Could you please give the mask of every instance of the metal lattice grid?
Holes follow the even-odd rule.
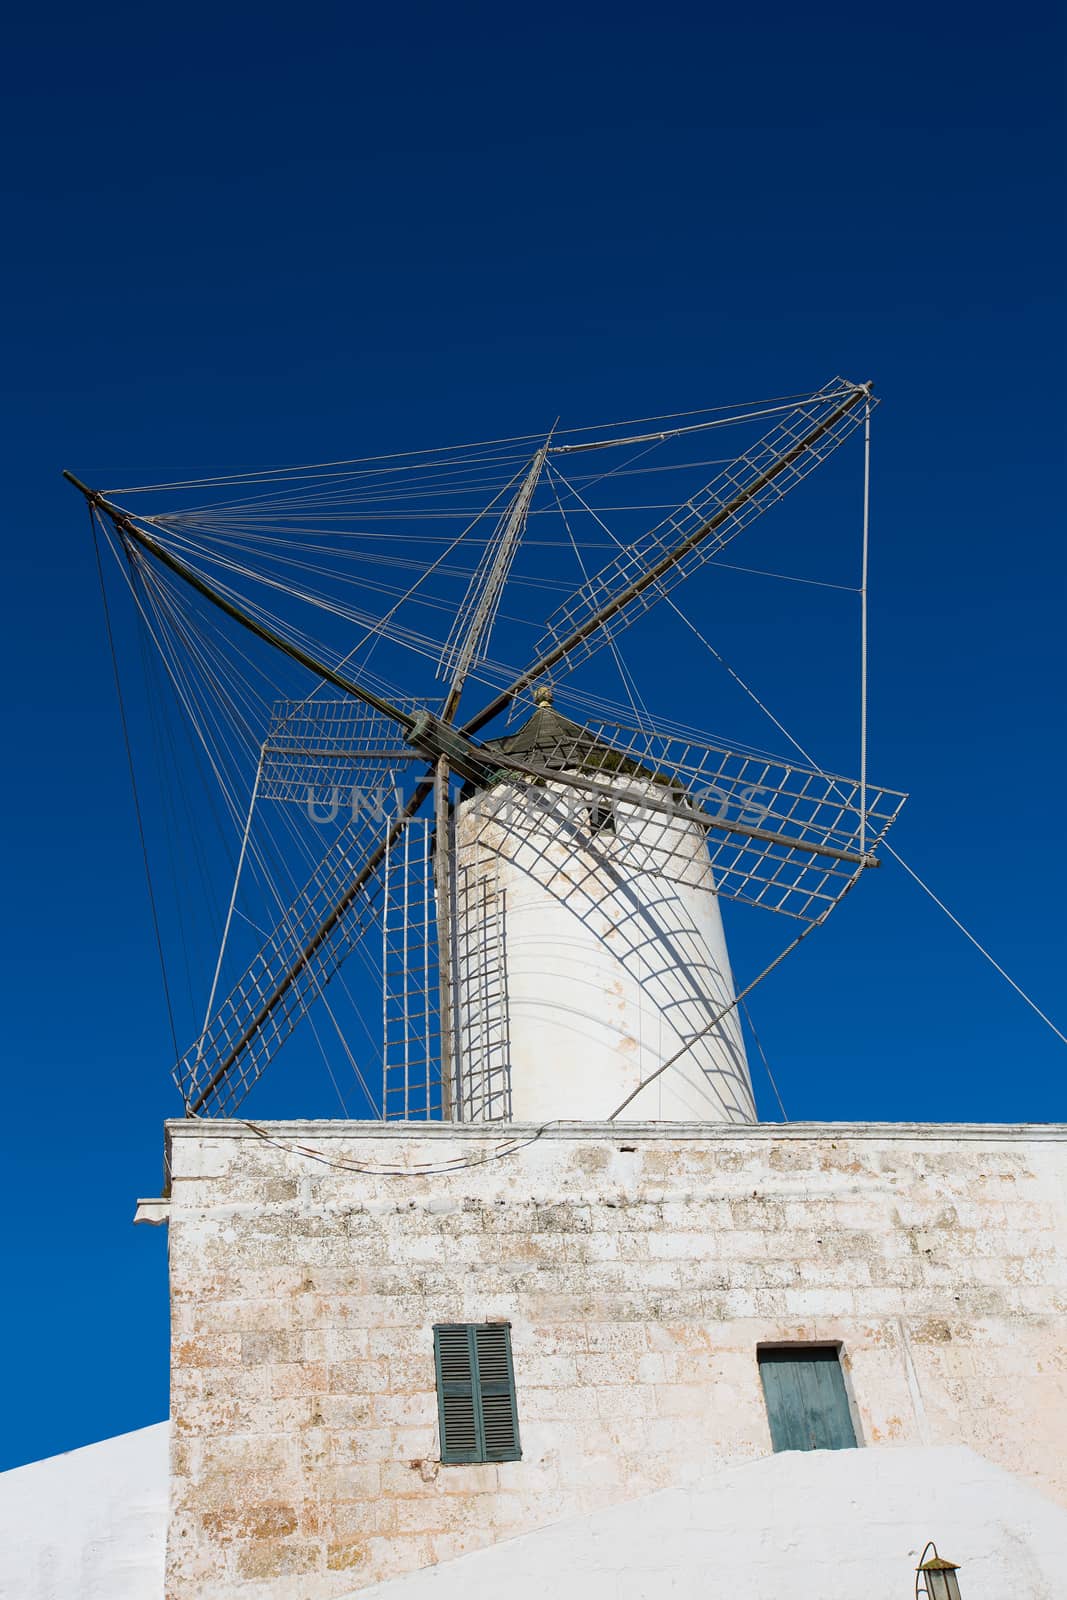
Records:
[[[506,937],[506,892],[498,880],[494,856],[477,842],[465,850],[456,868],[454,932],[455,992],[457,1000],[454,1034],[460,1116],[467,1121],[503,1120],[511,1117],[511,1069]]]
[[[397,840],[388,843],[383,864],[382,923],[383,1022],[383,1115],[386,1120],[413,1121],[442,1116],[441,1030],[436,911],[433,880],[432,826],[426,817],[411,820]]]
[[[376,796],[387,796],[418,755],[402,738],[395,721],[353,700],[276,701],[263,751],[259,794],[262,799],[340,809],[350,806],[355,796],[363,797],[362,803],[372,810]],[[413,714],[423,708],[424,702],[412,700],[398,702],[399,708]]]
[[[732,999],[732,985],[705,942],[703,922],[692,901],[653,861],[636,859],[630,842],[619,828],[607,827],[601,814],[592,826],[587,794],[577,808],[566,804],[576,792],[554,782],[537,786],[515,785],[470,797],[463,805],[461,857],[480,856],[476,878],[521,883],[521,900],[559,906],[598,941],[609,945],[614,963],[635,982],[662,1019],[681,1037],[699,1034]],[[714,1079],[729,1114],[748,1122],[752,1115],[739,1038],[732,1043],[733,1024],[720,1017],[713,1036],[715,1062],[698,1049],[690,1065]],[[658,838],[666,821],[674,836],[670,846],[678,860],[688,855],[691,866],[681,881],[713,898],[714,886],[703,830],[678,815],[666,820],[658,813],[653,821]],[[491,1118],[508,1115],[496,1103],[483,1114]],[[498,804],[506,790],[515,804]],[[501,1003],[501,1015],[507,1018],[507,995]]]
[[[567,723],[553,746],[542,745],[527,763],[500,753],[501,766],[516,768],[513,796],[499,791],[498,805],[529,806],[533,797],[520,798],[539,770],[550,787],[573,788],[577,808],[610,807],[613,828],[636,871],[657,871],[670,880],[694,882],[711,867],[718,895],[808,921],[816,920],[839,898],[894,822],[906,798],[902,793],[803,767],[773,757],[743,753],[689,739],[626,728],[617,723],[593,723],[581,728]],[[681,843],[678,821],[697,824],[705,833],[709,852],[699,861]]]
[[[372,874],[363,885],[356,881],[364,864],[385,842],[381,824],[347,823],[193,1046],[176,1063],[174,1077],[189,1110],[227,1116],[236,1109],[270,1061],[347,956],[375,923],[380,902],[380,875]]]
[[[568,670],[607,644],[667,593],[719,553],[736,535],[778,501],[832,454],[863,422],[868,392],[837,379],[788,413],[766,435],[670,515],[625,548],[551,615],[531,657],[538,664],[566,641],[575,640],[566,653]],[[587,638],[577,639],[584,628],[596,626]]]

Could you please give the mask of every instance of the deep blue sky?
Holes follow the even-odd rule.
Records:
[[[561,411],[573,424],[812,389],[837,373],[877,382],[872,734],[876,773],[913,794],[895,842],[1060,1024],[1063,957],[1063,116],[1058,8],[589,6],[214,7],[23,8],[5,32],[5,575],[8,727],[3,1200],[5,1315],[0,1322],[0,1467],[160,1419],[167,1409],[165,1236],[129,1226],[135,1196],[160,1190],[161,1118],[178,1110],[84,507],[58,477],[63,465],[108,482],[331,458],[539,429]],[[760,994],[756,1017],[793,1117],[1060,1119],[1065,1050],[900,873],[886,869]],[[763,630],[762,686],[792,670]],[[817,705],[800,735],[820,739]]]

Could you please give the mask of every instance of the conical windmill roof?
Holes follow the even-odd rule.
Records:
[[[603,742],[584,727],[561,714],[553,707],[550,690],[540,689],[534,713],[512,734],[486,742],[485,748],[547,770],[575,770],[608,775],[622,774],[643,777],[651,781],[666,784],[672,781],[669,775],[659,772]]]

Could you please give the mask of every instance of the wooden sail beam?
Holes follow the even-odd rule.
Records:
[[[67,469],[62,476],[83,494],[91,507],[105,514],[118,529],[239,625],[346,694],[356,698],[395,722],[407,732],[415,725],[415,717],[363,686],[339,673],[249,614],[214,587],[158,540],[141,528],[120,508],[86,485]]]
[[[820,423],[775,460],[746,487],[733,496],[711,517],[664,554],[539,660],[516,678],[463,727],[464,734],[476,734],[506,708],[514,697],[546,674],[609,622],[746,506],[855,408],[870,402],[872,383],[860,384]]]
[[[673,798],[660,796],[646,789],[620,793],[618,788],[574,773],[532,765],[501,753],[496,758],[501,769],[534,780],[540,784],[559,784],[564,787],[578,790],[596,799],[631,801],[636,807],[711,829],[865,868],[881,867],[880,858],[868,852],[848,850],[711,814],[692,804],[679,803],[677,790]]]
[[[395,721],[408,734],[416,726],[416,718],[329,667],[237,606],[105,497],[65,469],[63,476],[84,495],[91,507],[107,516],[119,530],[238,624],[324,680]],[[231,1069],[298,977],[305,971],[354,901],[373,877],[385,856],[387,844],[384,840],[367,856],[333,910],[303,947],[202,1088],[186,1104],[189,1116],[198,1115],[226,1078]],[[390,828],[388,844],[392,844],[432,792],[434,783],[428,779],[420,782],[400,816]]]
[[[434,855],[434,879],[436,930],[438,957],[438,990],[440,1033],[440,1059],[442,1120],[456,1120],[460,1108],[457,1090],[460,1080],[460,1064],[454,1047],[459,1037],[458,1020],[453,1002],[454,962],[454,923],[452,915],[454,856],[451,846],[449,804],[449,767],[447,757],[442,754],[436,763],[434,785],[435,842]]]
[[[453,678],[440,718],[443,723],[452,724],[478,645],[480,636],[490,618],[506,579],[524,529],[530,504],[545,462],[549,446],[547,442],[535,455],[529,470],[514,500],[483,591],[456,654]]]
[[[231,1046],[208,1082],[186,1105],[187,1116],[198,1115],[291,987],[307,968],[349,908],[373,877],[386,854],[433,790],[433,780],[423,780],[416,789],[401,814],[391,826],[386,839],[373,850],[355,874],[341,899],[310,940],[305,944],[235,1043]]]

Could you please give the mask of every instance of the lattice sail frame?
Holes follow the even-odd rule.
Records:
[[[415,753],[400,741],[388,720],[346,701],[277,705],[263,753],[260,797],[289,804],[330,804],[326,792],[338,788],[353,797],[352,811],[320,866],[202,1037],[180,1062],[178,1082],[187,1103],[199,1097],[214,1114],[232,1114],[268,1061],[356,944],[381,922],[383,983],[383,1116],[388,1120],[419,1119],[441,1113],[441,1025],[436,924],[433,913],[432,826],[427,818],[410,819],[393,839],[399,800],[394,770]],[[572,798],[577,817],[610,811],[614,862],[632,871],[690,884],[706,879],[709,863],[717,895],[804,922],[820,922],[848,891],[898,815],[906,795],[761,754],[743,753],[690,736],[661,734],[610,720],[571,725],[530,764],[499,753],[500,778],[482,800],[520,826],[534,826],[538,810]],[[454,1021],[451,1037],[466,1113],[495,1118],[507,1097],[506,1006],[493,1002],[480,1014]],[[357,895],[281,1001],[257,1022],[280,977],[294,966],[309,937],[346,888],[346,878],[376,845],[381,847],[381,869]],[[505,908],[498,907],[499,935],[491,951],[452,945],[461,991],[469,997],[506,995]],[[700,827],[709,847],[697,860],[680,844],[679,823]],[[595,872],[596,857],[575,847],[567,869]],[[216,1086],[219,1064],[243,1038],[241,1049]],[[457,903],[472,890],[461,874],[452,886]]]
[[[640,614],[718,555],[734,537],[792,490],[864,423],[864,408],[857,406],[835,417],[843,398],[859,392],[839,377],[805,401],[796,405],[768,432],[672,514],[620,550],[617,556],[592,576],[551,615],[533,653],[533,661],[543,660],[564,640],[578,632],[617,596],[660,565],[664,568],[652,582],[568,652],[564,668],[569,671],[616,638]],[[575,447],[564,447],[553,454],[572,454]],[[811,440],[812,431],[824,427],[821,437]],[[760,480],[773,470],[775,475],[761,485]],[[703,532],[714,522],[714,532]]]
[[[370,808],[372,796],[397,790],[399,779],[423,758],[401,738],[395,721],[352,700],[328,700],[276,701],[262,752],[259,793],[261,799],[327,807],[341,803],[340,791],[345,791],[350,805],[354,785]],[[399,709],[414,714],[424,709],[437,710],[437,705],[413,699],[397,702]]]
[[[357,944],[367,936],[382,913],[382,876],[375,873],[334,921],[327,936],[304,961],[302,955],[350,891],[352,879],[365,859],[379,850],[384,864],[402,805],[401,779],[421,757],[400,739],[394,721],[351,700],[277,701],[261,753],[257,801],[285,801],[306,808],[321,824],[340,819],[340,829],[323,858],[232,989],[217,1006],[204,1032],[176,1063],[173,1075],[187,1107],[217,1115],[232,1115],[280,1047]],[[281,998],[273,997],[287,979]]]
[[[382,994],[382,1113],[385,1120],[421,1120],[442,1114],[440,981],[433,876],[433,823],[426,817],[413,817],[394,841],[387,826],[402,804],[399,776],[422,758],[400,739],[391,720],[350,700],[276,703],[263,749],[259,798],[313,809],[322,821],[363,817],[382,826],[381,892],[370,903],[381,920]],[[453,1114],[496,1121],[511,1114],[504,907],[496,893],[486,905],[487,884],[470,859],[457,863],[453,854],[452,958],[454,987],[466,998],[463,1019],[454,1019],[449,1045],[464,1069],[455,1073]],[[337,947],[341,960],[370,927],[353,907],[354,929],[339,932]],[[472,898],[479,898],[479,916],[473,914]]]
[[[460,854],[452,847],[454,902],[452,955],[456,995],[462,997],[463,1005],[454,1007],[452,1036],[453,1046],[453,1077],[456,1088],[456,1113],[461,1119],[481,1121],[510,1120],[512,1107],[508,980],[506,895],[478,841]]]
[[[425,817],[415,817],[409,822],[397,840],[388,842],[383,863],[382,928],[382,1113],[384,1120],[423,1120],[442,1116],[443,1088],[440,1069],[441,1033],[440,973],[434,880],[432,823]]]
[[[884,837],[907,798],[905,794],[803,766],[768,755],[738,752],[688,736],[666,735],[603,721],[584,724],[579,739],[567,731],[552,747],[538,749],[536,763],[550,787],[573,785],[583,805],[597,801],[601,790],[610,788],[616,841],[622,836],[634,871],[655,871],[672,881],[693,882],[694,864],[677,850],[674,822],[680,816],[704,829],[718,897],[741,902],[811,923],[820,920],[842,895]],[[534,767],[517,761],[516,774],[524,769],[528,784]]]
[[[359,713],[361,728],[342,749],[336,727],[323,740],[311,724],[293,735],[295,708],[289,706],[262,752],[260,798],[311,803],[309,785],[325,791],[329,808],[342,771],[352,794],[352,815],[340,837],[196,1043],[176,1065],[175,1074],[189,1110],[232,1111],[371,923],[382,891],[380,870],[395,825],[381,826],[381,803],[355,804],[362,795],[374,795],[420,757],[398,741],[390,723]],[[532,665],[466,726],[465,734],[478,730],[549,667],[567,671],[605,645],[812,471],[849,436],[876,402],[869,388],[837,380],[803,401],[727,469],[590,578],[551,616]],[[905,798],[883,789],[860,795],[860,785],[774,760],[701,745],[706,757],[697,776],[711,785],[698,820],[707,832],[719,894],[806,921],[820,921],[863,870],[862,853],[880,840]],[[133,538],[211,599],[213,591],[119,508],[78,484],[124,538]],[[641,783],[665,790],[677,779],[687,790],[691,764],[683,759],[671,780],[671,753],[662,751],[655,766],[609,797],[621,818],[642,801]],[[667,826],[643,825],[630,846],[665,875],[675,871]],[[545,783],[586,785],[598,806],[597,772],[525,772],[502,757],[530,796]],[[274,634],[267,638],[342,688],[340,679]],[[741,819],[755,811],[784,827],[755,830]],[[554,449],[560,455],[598,446],[592,443]],[[227,602],[222,607],[267,637]],[[691,803],[683,793],[668,802],[674,807]]]
[[[661,734],[613,720],[594,720],[561,733],[552,745],[541,744],[533,764],[496,754],[503,772],[511,771],[512,794],[536,805],[537,784],[550,778],[576,788],[579,807],[594,803],[601,788],[611,788],[617,823],[628,816],[634,870],[656,870],[669,879],[688,882],[692,864],[678,858],[668,824],[671,815],[684,816],[705,829],[718,896],[809,922],[817,920],[834,904],[866,856],[875,851],[907,799],[904,793],[803,765],[764,753],[742,752],[689,735]],[[331,807],[335,791],[358,796],[354,803],[380,819],[390,795],[396,800],[396,768],[415,757],[383,717],[345,701],[323,701],[304,708],[298,738],[291,738],[292,712],[279,705],[264,753],[261,797]],[[656,804],[664,807],[663,839],[656,839]],[[499,804],[510,803],[501,787]]]
[[[307,882],[240,978],[217,1008],[205,1031],[175,1064],[174,1077],[189,1112],[232,1115],[283,1043],[347,957],[378,920],[381,889],[381,876],[373,876],[363,888],[353,891],[353,877],[366,856],[380,847],[383,857],[390,826],[364,816],[346,823]],[[331,929],[309,954],[308,949],[327,922]]]

